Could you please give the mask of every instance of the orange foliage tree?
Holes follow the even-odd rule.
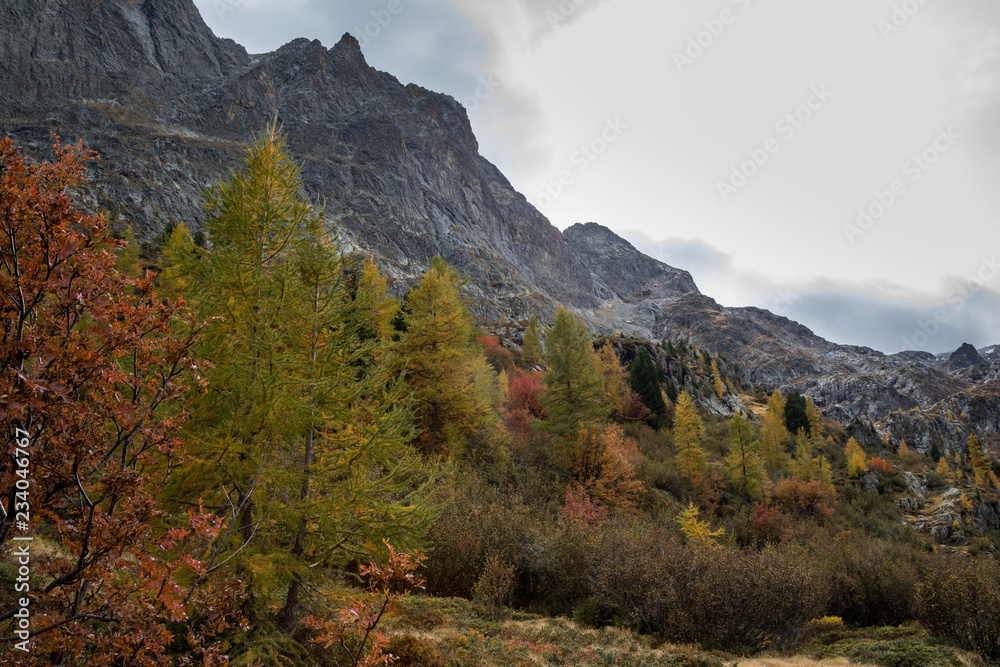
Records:
[[[0,609],[0,649],[9,665],[68,664],[144,666],[170,664],[171,641],[185,642],[186,659],[208,664],[226,664],[223,647],[206,636],[226,628],[229,602],[207,583],[193,591],[183,583],[209,570],[193,553],[221,527],[215,518],[193,509],[171,524],[156,496],[156,487],[183,458],[183,444],[174,433],[181,416],[173,402],[185,391],[184,375],[195,368],[187,353],[201,326],[179,301],[162,300],[153,290],[151,274],[133,280],[117,270],[115,250],[124,244],[108,236],[106,218],[81,212],[71,196],[84,182],[84,165],[91,155],[81,147],[55,145],[56,161],[28,166],[8,138],[0,144],[0,421],[3,425],[0,468],[0,554],[16,544],[30,575],[14,609]],[[27,602],[28,627],[15,616],[23,613],[20,602]],[[189,622],[194,605],[205,622]],[[170,633],[185,625],[183,641]]]
[[[642,482],[635,478],[635,469],[642,456],[633,440],[627,438],[619,425],[604,426],[581,426],[580,433],[569,452],[570,467],[576,480],[585,490],[589,498],[609,509],[630,510],[635,507],[644,488]]]

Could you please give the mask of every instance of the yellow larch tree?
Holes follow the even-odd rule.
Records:
[[[784,422],[784,411],[785,401],[780,391],[775,390],[768,402],[767,412],[764,418],[761,430],[761,439],[762,457],[767,470],[772,473],[785,469],[785,444],[790,436]]]
[[[686,391],[678,397],[674,421],[674,441],[679,450],[677,458],[680,470],[689,480],[696,480],[705,473],[706,456],[703,446],[705,435],[704,425],[691,398]]]

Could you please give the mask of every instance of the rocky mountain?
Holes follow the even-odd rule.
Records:
[[[406,84],[368,66],[357,41],[347,34],[330,50],[316,41],[296,40],[269,54],[250,55],[241,46],[213,35],[190,0],[7,0],[0,25],[0,130],[33,156],[46,156],[53,132],[100,152],[91,172],[96,187],[88,203],[110,210],[117,225],[132,225],[139,239],[152,244],[170,222],[182,221],[197,230],[203,220],[201,190],[238,165],[246,142],[276,119],[286,131],[310,193],[322,201],[347,246],[374,256],[401,294],[439,254],[469,278],[474,311],[486,322],[522,321],[534,313],[546,320],[560,303],[582,314],[598,333],[617,333],[649,341],[685,340],[738,364],[745,381],[807,393],[833,419],[895,434],[906,432],[911,445],[928,450],[937,439],[947,447],[960,446],[971,428],[995,446],[1000,443],[997,347],[984,354],[964,348],[945,361],[920,352],[888,356],[871,349],[832,344],[795,322],[756,308],[725,308],[700,292],[689,274],[645,256],[609,230],[591,222],[559,232],[481,155],[465,109],[451,97]]]

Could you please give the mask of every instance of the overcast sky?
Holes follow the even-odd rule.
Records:
[[[253,52],[270,51],[297,37],[317,38],[330,48],[347,31],[359,38],[369,63],[401,79],[452,95],[467,106],[483,152],[559,229],[586,220],[605,224],[651,255],[692,272],[701,290],[727,306],[756,305],[793,318],[835,342],[869,345],[890,353],[911,347],[942,353],[969,341],[979,347],[1000,342],[1000,103],[1000,4],[993,0],[844,0],[822,3],[791,0],[195,0],[207,22],[219,35],[233,38]]]

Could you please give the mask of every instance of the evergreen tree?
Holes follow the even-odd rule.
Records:
[[[590,335],[584,323],[575,315],[560,306],[556,314],[553,325],[545,335],[545,361],[548,369],[543,378],[546,390],[542,400],[549,416],[545,427],[550,431],[566,436],[575,436],[581,423],[589,423],[597,420],[605,414],[602,397],[603,383]]]
[[[726,460],[729,472],[729,478],[733,489],[747,500],[757,496],[761,492],[763,480],[762,465],[759,450],[759,440],[755,439],[752,425],[743,415],[734,414],[728,424],[729,446],[730,450]]]
[[[543,356],[538,321],[536,317],[532,316],[525,331],[522,349],[522,357],[524,362],[533,368],[541,365]]]
[[[421,448],[426,453],[444,453],[455,447],[461,448],[463,441],[488,423],[490,413],[488,396],[483,395],[484,378],[489,374],[482,352],[475,344],[472,317],[462,299],[463,282],[458,273],[439,258],[435,259],[419,284],[410,291],[407,303],[410,312],[406,317],[406,330],[398,345],[399,356],[409,382],[414,391],[416,423],[421,430],[420,440]]]
[[[800,428],[806,429],[807,433],[811,430],[808,416],[806,399],[798,391],[792,391],[786,398],[784,415],[785,425],[789,433],[797,433]]]
[[[666,416],[667,409],[663,397],[657,369],[648,351],[644,346],[640,346],[635,359],[629,367],[629,383],[631,387],[640,397],[643,403],[653,414],[656,424],[662,424]]]
[[[679,449],[677,458],[680,470],[689,480],[697,480],[704,475],[706,457],[703,445],[705,434],[703,423],[691,398],[687,392],[683,392],[678,399],[674,422],[674,443]]]
[[[942,453],[939,442],[936,439],[932,444],[930,451],[930,456],[933,461],[939,461],[942,457]]]
[[[678,396],[678,390],[676,385],[672,378],[667,382],[666,393],[667,398],[673,403],[676,403]]]

